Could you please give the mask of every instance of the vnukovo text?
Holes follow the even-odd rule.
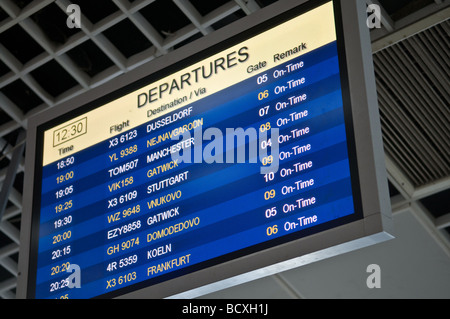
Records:
[[[250,127],[244,130],[243,128],[226,128],[225,132],[218,128],[212,127],[203,131],[203,119],[198,119],[193,121],[184,127],[178,128],[170,132],[170,134],[165,133],[160,136],[148,140],[147,147],[150,148],[168,139],[177,142],[154,152],[147,153],[147,163],[151,163],[155,161],[166,157],[171,156],[172,161],[178,165],[182,163],[204,163],[208,164],[219,163],[223,163],[232,164],[237,163],[242,164],[246,163],[253,164],[261,163],[260,172],[262,174],[277,173],[279,168],[279,161],[280,157],[279,148],[279,128],[270,128],[270,123],[264,124],[257,128]]]

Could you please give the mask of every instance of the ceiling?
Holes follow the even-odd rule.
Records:
[[[382,28],[371,30],[374,61],[390,191],[397,239],[379,245],[219,292],[208,297],[298,298],[395,297],[450,297],[450,145],[450,0],[366,0],[370,4],[381,5]],[[1,0],[0,5],[0,202],[2,193],[7,195],[6,208],[2,211],[0,204],[0,298],[15,298],[24,169],[23,136],[30,116],[68,100],[218,29],[277,1],[273,0],[95,0]],[[384,289],[369,292],[365,286],[366,266],[378,262],[389,280]],[[82,13],[80,30],[66,27],[66,7],[73,3],[79,5]]]

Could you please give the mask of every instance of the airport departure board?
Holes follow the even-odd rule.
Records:
[[[226,43],[184,61],[170,70],[135,83],[117,92],[40,126],[37,135],[37,156],[34,192],[33,228],[30,255],[30,272],[28,296],[32,298],[79,298],[114,297],[136,289],[152,285],[347,223],[361,218],[358,188],[351,132],[350,107],[346,101],[346,75],[342,72],[343,56],[333,1],[322,2],[315,7],[291,12],[231,39]]]

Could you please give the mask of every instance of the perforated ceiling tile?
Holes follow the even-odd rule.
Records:
[[[34,70],[30,73],[33,77],[41,86],[44,90],[54,97],[56,97],[66,91],[78,84],[69,73],[60,65],[55,61],[53,60]]]
[[[0,22],[1,22],[6,19],[10,17],[9,16],[1,7],[0,10]]]
[[[10,73],[10,70],[1,60],[0,63],[0,77],[8,73],[9,71]]]
[[[27,8],[25,7],[32,3],[33,0],[10,0],[16,5],[21,9]]]
[[[109,67],[113,66],[114,64],[98,47],[92,40],[88,40],[67,52],[67,55],[74,61],[78,68],[87,74],[92,77],[103,71]]]
[[[195,8],[202,16],[205,16],[209,13],[223,5],[228,2],[230,1],[226,0],[206,1],[198,0],[192,0],[190,1]]]
[[[68,28],[66,22],[67,18],[67,14],[60,9],[54,2],[41,10],[30,16],[35,23],[39,25],[48,40],[58,45],[66,43],[69,38],[77,33],[82,32],[77,28]]]
[[[190,21],[175,4],[171,1],[157,0],[145,7],[139,11],[146,20],[158,31],[161,36],[165,38],[173,34],[177,31],[190,24]],[[166,12],[166,15],[161,15],[160,12]]]
[[[0,125],[5,124],[11,121],[12,120],[4,111],[0,109]]]
[[[231,23],[240,19],[245,16],[245,12],[241,11],[243,10],[238,10],[232,14],[227,16],[219,21],[211,25],[215,31]]]
[[[450,213],[450,189],[447,190],[428,197],[421,200],[422,203],[435,218],[438,218],[446,215]]]
[[[7,98],[20,108],[20,109],[24,114],[34,108],[43,103],[42,99],[40,99],[38,95],[27,85],[23,81],[19,79],[8,85],[0,89],[0,92],[4,94]]]
[[[72,0],[71,3],[79,5],[82,11],[82,14],[93,24],[98,22],[110,15],[119,10],[119,8],[115,5],[113,1],[109,0],[94,0],[96,1],[88,0]]]
[[[152,45],[150,41],[146,38],[132,22],[128,20],[123,20],[114,26],[105,31],[104,34],[111,42],[126,58],[130,57],[151,47]]]
[[[386,10],[391,16],[394,20],[398,20],[412,13],[417,11],[426,6],[432,4],[435,0],[399,0],[393,1],[385,0],[379,2],[383,4],[383,6]]]
[[[18,59],[22,64],[24,64],[34,58],[45,51],[20,25],[16,25],[0,34],[0,43],[8,50],[12,53],[14,57]]]

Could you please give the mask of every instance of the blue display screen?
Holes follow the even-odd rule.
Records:
[[[104,110],[102,121],[107,122],[108,136],[83,146],[76,144],[84,138],[88,139],[95,126],[95,119],[84,109],[71,117],[66,116],[40,130],[50,132],[53,140],[49,142],[57,155],[57,160],[41,160],[35,198],[33,259],[30,298],[81,298],[112,297],[155,284],[318,232],[359,218],[359,209],[355,203],[355,178],[348,118],[349,105],[345,105],[345,92],[339,41],[335,34],[336,40],[313,46],[308,40],[292,39],[290,49],[279,48],[276,43],[265,43],[266,51],[257,54],[266,58],[253,61],[253,47],[242,38],[235,49],[222,48],[223,58],[215,58],[201,68],[185,68],[178,82],[166,80],[148,90],[135,90],[138,103],[132,107],[146,112],[147,117],[139,125],[124,112],[120,121],[109,121],[107,106],[88,106],[86,110]],[[242,80],[215,90],[209,89],[206,79],[217,85],[228,76],[228,68],[245,74]],[[283,31],[283,21],[275,25]],[[264,40],[264,32],[259,32],[260,39]],[[170,97],[169,102],[163,102],[163,97]]]

